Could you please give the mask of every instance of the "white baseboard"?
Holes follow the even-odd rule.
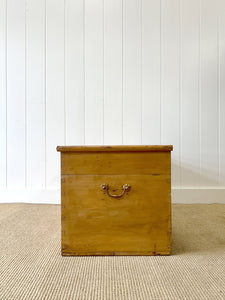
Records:
[[[19,203],[54,204],[60,204],[60,188],[55,188],[41,189],[43,188],[36,189],[32,189],[28,188],[26,189],[0,189],[0,203]],[[186,188],[181,188],[174,187],[172,190],[172,203],[191,204],[209,204],[216,203],[225,204],[225,187],[219,188],[220,187],[202,188],[194,188],[190,187]]]
[[[60,204],[60,190],[59,188],[55,188],[41,189],[43,188],[36,189],[32,189],[28,188],[26,189],[0,189],[0,203],[24,203],[45,204]]]
[[[191,187],[185,188],[174,188],[176,187],[172,188],[172,203],[191,204],[211,204],[216,203],[221,204],[225,204],[225,187],[207,187],[195,188]]]

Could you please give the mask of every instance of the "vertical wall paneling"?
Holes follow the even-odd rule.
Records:
[[[180,89],[180,62],[181,58],[180,47],[180,0],[162,0],[161,7],[161,30],[162,38],[161,61],[162,65],[161,70],[161,111],[161,140],[162,144],[174,144],[174,150],[172,154],[173,161],[172,166],[172,181],[173,185],[178,186],[180,185],[180,100],[181,96]]]
[[[122,75],[122,1],[120,0],[110,1],[112,0],[105,0],[104,3],[104,144],[122,144]]]
[[[200,166],[199,123],[199,52],[200,48],[199,41],[199,2],[194,0],[187,1],[181,0],[181,59],[182,57],[181,66],[181,95],[180,99],[181,103],[181,141],[182,139],[181,148],[181,186],[195,186],[199,185]]]
[[[65,143],[65,138],[64,126],[65,122],[64,99],[64,0],[46,0],[46,183],[48,187],[54,186],[58,186],[59,182],[59,156],[56,150],[56,146]]]
[[[44,187],[45,183],[45,0],[27,0],[26,17],[26,83],[27,123],[27,168],[27,186],[31,187],[38,186]]]
[[[142,0],[142,63],[141,61],[142,69],[142,144],[160,144],[160,106],[161,102],[160,87],[160,42],[161,40],[160,23],[161,12],[160,1],[156,0],[151,1],[147,0]]]
[[[85,59],[85,144],[103,144],[103,125],[104,121],[103,116],[104,107],[103,90],[103,21],[103,0],[85,0],[85,56],[84,61]]]
[[[219,64],[219,86],[218,84],[219,92],[219,115],[220,113],[219,122],[220,129],[219,132],[219,137],[220,141],[219,145],[220,149],[219,150],[219,156],[220,154],[219,160],[220,166],[219,164],[220,172],[220,184],[221,186],[225,186],[225,1],[223,0],[219,0],[218,13],[218,34],[219,42],[218,40]]]
[[[141,101],[142,97],[141,92],[141,7],[142,1],[136,0],[124,0],[123,3],[123,136],[123,140],[124,144],[141,144]]]
[[[0,0],[0,187],[6,187],[6,151],[7,132],[6,121],[7,109],[6,96],[7,98],[6,89],[6,11],[7,7],[6,0]]]
[[[224,202],[225,182],[225,0],[56,0],[0,0],[0,201],[13,201],[50,202],[59,201],[58,189],[59,185],[60,157],[56,150],[56,145],[133,144],[173,144],[172,161],[172,185],[176,201],[185,203],[189,201],[208,202],[213,201]]]
[[[66,126],[65,131],[66,137],[65,142],[69,145],[84,144],[84,33],[84,0],[67,0],[65,10],[65,94]]]
[[[219,157],[219,128],[218,124],[219,110],[218,112],[219,104],[218,81],[218,31],[217,6],[214,1],[206,0],[201,2],[201,34],[200,38],[201,42],[201,105],[201,159],[201,185],[217,185],[218,181],[218,175],[219,167],[218,169]]]
[[[25,87],[25,0],[8,0],[7,3],[7,182],[9,187],[24,187],[26,179],[25,177],[26,159],[26,139],[25,128],[26,110]]]

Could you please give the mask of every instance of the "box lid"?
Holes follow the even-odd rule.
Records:
[[[100,146],[96,145],[92,145],[90,146],[86,145],[84,146],[57,146],[57,148],[56,148],[58,152],[169,152],[173,150],[173,145],[109,145]]]

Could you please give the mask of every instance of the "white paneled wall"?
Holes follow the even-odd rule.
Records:
[[[26,178],[26,183],[27,187],[44,187],[46,182],[45,161],[45,153],[46,139],[45,141],[46,125],[45,121],[46,113],[46,105],[45,98],[46,100],[45,67],[45,1],[43,0],[35,1],[37,0],[31,0],[27,2],[26,27],[26,73],[26,85],[24,86],[26,90],[26,164],[25,168]]]
[[[172,168],[173,201],[187,203],[210,203],[214,202],[225,203],[225,0],[42,0],[0,0],[0,202],[26,202],[59,203],[59,155],[56,151],[56,145],[125,144],[173,144]]]

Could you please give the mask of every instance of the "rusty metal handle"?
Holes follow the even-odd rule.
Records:
[[[131,189],[131,186],[128,184],[124,184],[122,187],[123,190],[121,194],[117,195],[110,194],[109,190],[109,186],[106,184],[102,184],[101,187],[102,190],[106,190],[109,197],[115,198],[119,198],[123,197],[123,195]]]

